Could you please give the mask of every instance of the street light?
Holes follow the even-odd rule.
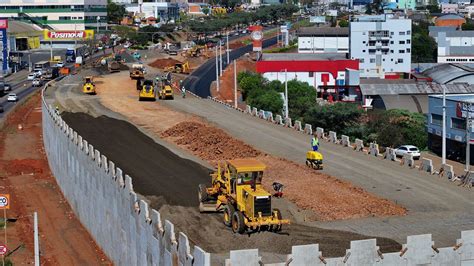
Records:
[[[97,35],[99,32],[100,20],[100,16],[98,16],[96,17],[97,23]]]
[[[446,95],[445,86],[441,86],[443,87],[443,97],[442,116],[442,168],[443,166],[443,169],[446,164]]]

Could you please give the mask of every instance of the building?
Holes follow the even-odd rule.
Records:
[[[441,6],[441,12],[447,14],[454,14],[458,13],[458,4],[450,3],[442,3]]]
[[[440,26],[444,27],[448,26],[452,27],[461,28],[461,27],[465,22],[466,24],[466,19],[460,16],[452,14],[448,14],[437,18],[435,22],[435,26]]]
[[[189,15],[198,16],[202,16],[209,15],[211,10],[211,6],[209,4],[203,3],[189,3],[188,6],[188,13]],[[203,13],[203,9],[208,9],[208,14]]]
[[[48,29],[55,30],[83,30],[89,28],[95,29],[98,25],[105,28],[107,13],[107,0],[37,0],[33,1],[29,0],[9,0],[0,4],[0,12],[2,17],[18,17],[25,21],[27,21]],[[99,17],[99,22],[96,18]]]
[[[396,6],[400,9],[407,10],[407,9],[414,10],[416,10],[415,9],[417,5],[417,0],[397,0],[398,5]]]
[[[297,30],[297,34],[298,40],[298,53],[349,53],[349,28],[319,27],[304,27]]]
[[[163,2],[145,2],[141,4],[131,4],[125,6],[126,10],[133,13],[138,14],[145,18],[155,18],[160,20],[155,22],[163,22],[176,21],[179,17],[179,7],[177,3]],[[149,25],[154,24],[153,22]]]
[[[466,114],[470,104],[474,104],[474,94],[460,94],[456,95],[446,95],[446,154],[448,159],[457,160],[455,161],[465,160],[466,142]],[[429,111],[427,119],[428,144],[428,148],[436,154],[441,155],[442,151],[442,95],[435,95],[429,96]],[[474,147],[470,146],[470,164],[474,164]],[[469,130],[469,140],[473,140],[472,126]],[[474,108],[469,109],[473,110]]]
[[[394,75],[411,72],[411,20],[387,14],[384,15],[356,17],[350,24],[350,36],[349,45],[350,59],[359,60],[360,64],[360,77],[375,78],[388,78]]]
[[[474,63],[474,31],[464,31],[456,30],[456,27],[429,27],[430,36],[434,38],[437,43],[438,47],[438,51],[437,60],[438,63],[459,63],[461,64]]]
[[[470,67],[460,64],[440,64],[424,71],[423,74],[428,77],[433,81],[439,84],[463,84],[461,83],[467,84],[474,85],[474,69]]]
[[[329,92],[339,96],[333,96],[334,100],[340,99],[348,101],[358,99],[360,102],[359,79],[359,64],[358,60],[351,60],[340,54],[311,54],[283,53],[267,54],[263,53],[262,60],[257,61],[255,70],[269,80],[278,80],[282,82],[295,79],[299,81],[306,82],[317,90],[322,98],[321,93],[327,96]]]

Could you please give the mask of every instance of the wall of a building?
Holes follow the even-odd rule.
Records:
[[[435,26],[449,26],[460,27],[466,22],[465,19],[439,19],[435,21]]]
[[[384,78],[385,73],[399,72],[406,73],[411,72],[411,20],[407,19],[387,19],[389,20],[376,22],[368,21],[359,21],[350,23],[350,59],[360,59],[360,77],[375,77]],[[388,50],[388,54],[382,54],[382,45],[379,41],[373,46],[369,46],[369,40],[381,40],[373,37],[369,39],[369,32],[379,32],[381,31],[389,31],[389,36],[382,38],[388,41]],[[369,49],[376,49],[375,54],[369,54]],[[406,42],[400,45],[400,41]],[[402,63],[398,63],[400,59]]]
[[[295,79],[302,82],[307,82],[311,86],[317,88],[322,85],[335,85],[336,80],[331,73],[325,72],[287,72],[287,80],[289,81]],[[271,81],[278,80],[283,83],[285,82],[285,72],[268,72],[263,74],[263,78],[264,77]],[[328,82],[324,83],[322,78],[322,74],[329,78]],[[345,79],[345,73],[341,71],[339,80]]]
[[[298,52],[301,53],[349,53],[349,37],[298,37]]]

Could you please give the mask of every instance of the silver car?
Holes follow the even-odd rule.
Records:
[[[395,149],[395,152],[396,156],[401,157],[402,157],[406,154],[411,154],[413,155],[413,159],[417,160],[419,159],[421,155],[420,151],[416,146],[410,145],[403,145]]]

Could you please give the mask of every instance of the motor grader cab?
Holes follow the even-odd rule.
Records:
[[[95,95],[93,94],[96,94],[95,85],[93,82],[91,75],[84,78],[86,79],[85,80],[83,86],[83,93]]]
[[[169,99],[174,99],[174,95],[173,90],[171,85],[171,81],[168,79],[163,79],[162,81],[162,85],[159,94],[159,99],[164,99],[162,100]]]
[[[152,80],[144,80],[142,86],[142,88],[139,93],[139,101],[148,100],[152,100],[152,101],[156,100],[156,97],[154,85]]]
[[[200,212],[209,212],[224,211],[224,225],[231,227],[234,233],[244,233],[248,231],[272,231],[277,232],[281,230],[283,224],[289,224],[291,221],[282,218],[281,212],[277,209],[272,209],[271,202],[271,195],[263,188],[262,183],[263,174],[266,167],[263,163],[253,159],[239,159],[226,161],[223,165],[219,162],[217,172],[211,174],[212,182],[212,186],[208,188],[204,184],[199,185],[199,208]]]
[[[143,79],[144,77],[144,68],[142,64],[133,64],[132,66],[132,70],[130,72],[130,77],[132,80]]]

